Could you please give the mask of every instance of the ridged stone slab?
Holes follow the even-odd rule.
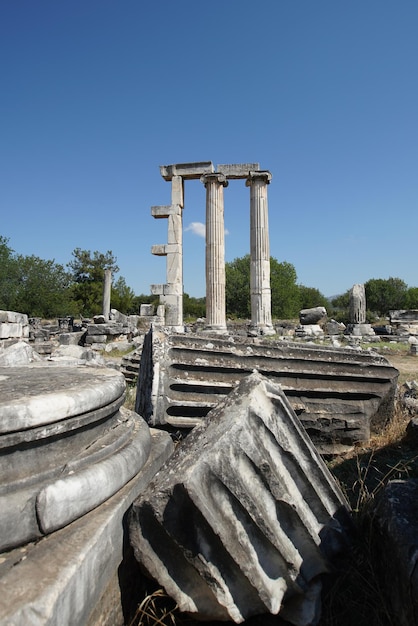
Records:
[[[136,558],[176,601],[182,611],[196,613],[203,620],[233,620],[238,623],[254,615],[272,613],[300,626],[316,623],[321,584],[318,577],[329,570],[330,561],[345,546],[348,521],[348,505],[292,409],[280,387],[255,372],[240,383],[187,437],[147,489],[134,504],[130,524],[130,535]]]
[[[51,423],[88,412],[110,404],[116,399],[122,397],[125,391],[124,376],[114,370],[103,368],[83,368],[47,366],[43,364],[23,367],[0,368],[0,435],[10,432],[15,432]]]

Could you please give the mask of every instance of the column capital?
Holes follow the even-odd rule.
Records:
[[[216,173],[211,173],[205,174],[200,177],[200,182],[202,182],[205,186],[209,183],[213,182],[217,182],[225,187],[227,187],[229,183],[228,182],[226,177],[224,174],[215,172]]]
[[[267,171],[250,171],[248,177],[246,181],[246,186],[250,186],[253,182],[260,181],[267,183],[265,184],[270,184],[271,179],[272,181],[272,176],[271,172]]]

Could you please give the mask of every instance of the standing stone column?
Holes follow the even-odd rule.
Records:
[[[175,331],[184,333],[183,314],[183,257],[182,212],[184,204],[183,181],[181,176],[173,175],[171,180],[172,184],[171,205],[163,206],[153,206],[151,209],[153,217],[159,219],[168,218],[168,227],[167,244],[156,245],[152,246],[152,253],[159,256],[166,256],[166,283],[162,285],[151,285],[151,292],[160,296],[160,302],[165,306],[165,324]]]
[[[225,252],[224,229],[224,201],[223,188],[229,185],[224,174],[214,173],[203,175],[200,180],[206,186],[206,310],[207,330],[214,330],[222,333],[226,332],[225,282]]]
[[[357,337],[365,335],[374,335],[375,333],[371,325],[366,322],[366,311],[367,313],[365,288],[364,284],[354,284],[350,292],[349,305],[350,322],[347,327],[347,330],[349,334]]]
[[[366,323],[366,301],[365,288],[364,284],[354,284],[350,292],[349,305],[350,323],[355,324],[362,324]]]
[[[250,187],[250,278],[251,304],[251,329],[258,334],[274,334],[271,315],[270,259],[268,219],[267,186],[270,182],[272,177],[269,171],[255,171],[250,173],[245,185]]]
[[[103,316],[106,322],[109,321],[110,317],[111,290],[112,274],[111,269],[104,270],[103,295],[102,306],[102,310]]]

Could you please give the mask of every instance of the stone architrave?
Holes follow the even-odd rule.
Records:
[[[195,613],[200,620],[232,620],[239,623],[254,615],[277,614],[291,624],[306,626],[317,623],[321,589],[320,575],[329,571],[331,562],[347,545],[349,523],[347,502],[290,406],[281,388],[255,372],[240,382],[239,386],[208,415],[206,421],[185,439],[145,491],[134,503],[130,521],[130,538],[137,559],[177,603],[181,611]]]
[[[206,186],[206,310],[207,330],[226,332],[225,281],[225,253],[224,230],[224,201],[223,188],[229,185],[225,175],[217,173],[203,175],[200,180]]]
[[[250,246],[251,256],[250,279],[251,301],[251,328],[262,334],[274,334],[271,316],[270,258],[268,219],[267,186],[270,182],[272,177],[269,171],[255,171],[250,173],[246,183],[250,188]]]
[[[355,284],[352,288],[350,294],[349,306],[350,318],[350,322],[353,324],[366,324],[366,302],[365,289],[364,284]]]
[[[102,310],[104,319],[107,323],[110,318],[111,293],[112,274],[111,269],[104,270],[103,295],[103,305]]]

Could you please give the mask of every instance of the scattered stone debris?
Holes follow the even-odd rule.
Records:
[[[280,387],[256,372],[240,381],[240,383],[179,446],[148,488],[134,503],[130,524],[130,537],[137,559],[177,602],[181,611],[192,613],[205,620],[232,620],[239,623],[253,615],[278,614],[292,624],[303,626],[316,623],[320,609],[321,575],[330,571],[333,559],[348,545],[349,507],[303,428]]]

